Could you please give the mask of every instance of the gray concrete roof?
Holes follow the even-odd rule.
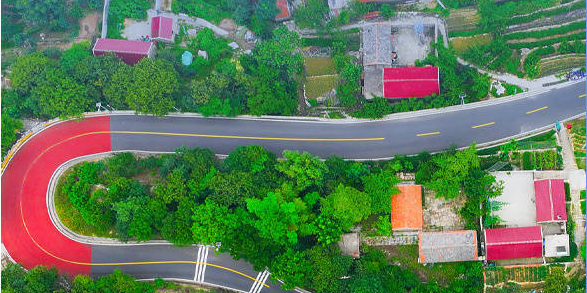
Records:
[[[477,260],[477,244],[476,231],[472,230],[462,230],[460,231],[432,232],[423,232],[419,233],[419,263],[426,263],[449,262],[462,261],[468,261]]]
[[[569,251],[569,234],[563,234],[561,235],[548,235],[544,236],[544,241],[545,257],[555,257],[568,256],[570,252]]]
[[[391,52],[395,49],[393,49],[391,33],[391,25],[381,23],[363,27],[362,33],[363,55],[363,62],[364,66],[378,64],[390,66],[392,62]]]

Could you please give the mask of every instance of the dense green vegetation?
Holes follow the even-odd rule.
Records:
[[[167,282],[161,279],[156,279],[153,283],[147,282],[140,282],[116,269],[109,275],[102,276],[97,281],[85,275],[79,275],[70,280],[67,275],[60,275],[55,267],[49,269],[43,266],[37,266],[27,271],[20,264],[8,263],[2,270],[2,275],[1,288],[3,292],[14,293],[54,293],[58,292],[63,293],[96,293],[103,292],[136,293],[154,293],[158,289],[177,289],[178,286]],[[215,291],[190,291],[194,293],[213,292]]]
[[[258,43],[252,55],[243,55],[240,60],[231,60],[226,40],[215,37],[210,29],[203,29],[196,38],[191,39],[188,48],[197,56],[197,50],[207,50],[209,59],[197,57],[189,68],[185,68],[179,61],[184,50],[164,50],[156,61],[147,58],[132,66],[128,66],[112,55],[96,57],[91,55],[88,42],[74,44],[70,49],[54,54],[35,52],[19,57],[11,67],[12,90],[6,91],[3,95],[2,111],[16,117],[40,117],[44,118],[80,116],[83,112],[95,110],[95,103],[99,102],[118,110],[129,109],[141,113],[162,116],[177,108],[183,111],[200,112],[206,116],[215,115],[233,116],[244,113],[250,113],[255,115],[270,114],[292,115],[296,112],[297,100],[297,76],[303,68],[302,55],[293,53],[299,46],[300,40],[295,33],[289,32],[284,26],[276,30],[273,38]]]
[[[1,154],[3,159],[4,157],[12,145],[17,139],[17,132],[23,128],[23,124],[20,120],[12,118],[8,113],[2,113],[1,118]]]
[[[171,7],[174,13],[184,13],[188,15],[205,19],[213,22],[218,23],[225,18],[231,18],[241,25],[245,25],[256,33],[265,38],[270,38],[274,23],[273,21],[279,10],[277,8],[274,0],[262,0],[256,1],[254,5],[250,2],[246,0],[174,0]]]
[[[483,214],[486,197],[492,197],[501,191],[494,178],[480,169],[474,145],[462,152],[452,151],[433,156],[425,154],[410,159],[399,157],[389,162],[353,162],[330,156],[325,162],[306,153],[284,151],[284,160],[278,162],[275,155],[258,146],[237,147],[225,160],[219,161],[210,150],[202,149],[179,149],[177,153],[139,159],[128,153],[118,154],[104,161],[83,163],[77,166],[64,179],[61,189],[86,223],[104,231],[113,230],[119,239],[143,241],[160,237],[180,246],[198,243],[214,245],[221,242],[219,250],[249,261],[258,269],[269,267],[274,277],[285,281],[285,288],[300,286],[323,292],[355,292],[373,282],[380,284],[375,292],[405,292],[409,290],[426,291],[416,275],[407,270],[391,265],[380,252],[366,248],[361,260],[353,262],[350,257],[340,256],[335,243],[341,235],[357,224],[373,217],[389,222],[391,196],[399,191],[395,186],[399,181],[395,174],[399,171],[417,171],[417,181],[436,191],[439,197],[453,198],[463,191],[467,194],[468,203],[461,212],[469,228],[477,227],[478,217]],[[459,279],[449,285],[478,289],[480,276],[476,271],[466,277],[476,281],[465,284]],[[388,226],[377,224],[374,229],[381,229],[380,234],[390,233]],[[378,269],[364,271],[362,266],[375,263]],[[411,281],[399,286],[400,276],[408,276]],[[338,263],[338,271],[330,271],[334,263]],[[350,274],[350,279],[337,279]]]

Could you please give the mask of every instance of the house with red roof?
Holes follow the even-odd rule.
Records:
[[[174,42],[173,19],[168,17],[160,16],[156,16],[151,19],[151,39],[156,41],[169,42]]]
[[[384,98],[398,99],[399,98],[424,97],[433,94],[439,94],[439,71],[438,67],[427,66],[425,67],[405,67],[385,68],[383,72],[383,94]]]
[[[567,218],[565,198],[564,183],[564,179],[547,179],[543,180],[538,180],[534,181],[536,214],[536,223],[561,222],[566,222]]]
[[[290,8],[289,4],[287,0],[276,0],[276,7],[278,8],[279,12],[275,17],[275,21],[282,21],[290,19],[291,15]]]
[[[96,42],[92,50],[94,56],[104,55],[109,52],[113,53],[123,60],[122,61],[132,66],[144,58],[153,58],[155,53],[155,47],[152,42],[128,40],[115,39],[99,38]]]
[[[489,260],[514,259],[527,258],[537,258],[543,256],[543,241],[542,228],[539,226],[533,226],[531,227],[514,227],[508,228],[486,229],[484,233],[486,252],[486,259]]]
[[[392,196],[391,203],[391,223],[393,231],[418,231],[422,230],[423,224],[422,195],[422,185],[400,185],[396,187],[400,190],[400,193]]]

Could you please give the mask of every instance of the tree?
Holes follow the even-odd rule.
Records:
[[[17,263],[8,262],[6,266],[2,270],[1,289],[14,292],[23,292],[24,288],[26,284],[25,277],[27,273],[21,265]]]
[[[395,8],[390,4],[383,4],[381,7],[381,16],[384,18],[389,19],[395,16]]]
[[[259,0],[255,9],[255,15],[260,19],[265,21],[270,20],[274,20],[279,11],[276,6],[276,2],[272,0]]]
[[[74,69],[87,58],[91,56],[90,51],[90,45],[89,41],[85,41],[81,43],[74,43],[71,48],[68,49],[63,52],[60,58],[60,63],[63,70],[68,74],[72,74]]]
[[[264,66],[258,69],[257,76],[252,79],[250,91],[248,92],[247,107],[249,108],[252,115],[294,115],[297,105],[297,94],[294,90],[295,88],[295,84],[287,84],[278,78],[278,72],[270,72],[273,70]]]
[[[321,0],[309,0],[303,5],[297,7],[294,11],[293,15],[296,25],[301,28],[320,28],[329,11],[327,1]]]
[[[223,169],[230,171],[238,171],[256,173],[263,173],[273,168],[276,162],[276,159],[274,154],[257,145],[250,145],[248,146],[239,146],[229,154],[229,155],[223,162]]]
[[[218,242],[224,242],[229,238],[231,233],[235,233],[241,224],[237,214],[231,213],[227,207],[219,204],[211,200],[207,199],[204,204],[195,207],[193,213],[192,219],[194,220],[191,230],[193,239],[195,243],[199,243],[207,245],[214,245]]]
[[[484,206],[488,199],[494,198],[502,194],[503,186],[503,182],[497,182],[496,178],[487,172],[479,169],[471,170],[467,178],[464,182],[464,190],[467,197],[467,200],[459,212],[465,220],[467,230],[468,229],[473,229],[478,228],[479,222],[479,218],[486,215],[483,214],[484,210],[483,206]]]
[[[371,201],[368,195],[351,187],[347,187],[341,184],[336,189],[336,190],[325,198],[321,199],[321,207],[320,209],[323,216],[331,217],[340,222],[344,230],[350,229],[354,224],[359,222],[371,215]]]
[[[179,86],[177,74],[171,64],[162,60],[155,60],[148,58],[144,58],[133,67],[132,78],[129,84],[127,84],[126,101],[131,109],[137,113],[150,114],[158,116],[163,116],[173,109],[174,104],[173,95],[178,89]]]
[[[299,235],[308,235],[311,228],[307,227],[309,223],[304,223],[304,218],[303,214],[307,213],[305,204],[299,202],[297,203],[285,201],[281,195],[277,193],[269,193],[266,197],[261,200],[255,198],[247,199],[247,208],[251,214],[255,215],[256,217],[253,225],[257,228],[259,235],[264,238],[271,240],[281,245],[291,246],[297,244]]]
[[[168,214],[163,221],[163,225],[161,229],[161,233],[164,239],[165,239],[180,247],[187,246],[193,243],[193,238],[191,229],[193,225],[192,215],[193,217],[193,210],[196,206],[195,202],[185,198],[180,201],[176,211]]]
[[[129,152],[122,152],[124,153],[119,153],[107,159],[107,173],[109,177],[114,178],[122,177],[129,178],[135,176],[140,171],[137,160],[133,154]]]
[[[104,84],[103,93],[107,103],[116,109],[125,109],[129,107],[127,99],[127,93],[129,86],[132,86],[133,81],[133,68],[123,63],[118,66],[118,68],[114,72],[111,77],[110,82]]]
[[[96,283],[95,290],[98,292],[118,292],[141,293],[153,293],[155,292],[151,284],[146,282],[142,282],[136,281],[131,277],[123,273],[119,269],[115,269],[112,274],[101,277]]]
[[[308,260],[311,264],[311,273],[308,277],[309,288],[315,289],[317,293],[337,292],[341,292],[340,284],[340,280],[342,277],[347,275],[353,261],[352,257],[345,255],[340,255],[340,252],[336,249],[332,248],[336,246],[325,247],[319,246],[315,246],[305,252]]]
[[[281,161],[276,165],[276,169],[284,174],[295,183],[296,188],[301,191],[313,185],[317,186],[321,185],[325,174],[327,170],[326,165],[317,157],[315,157],[310,154],[305,152],[301,154],[298,152],[286,151],[283,152],[283,156],[286,160]]]
[[[285,253],[277,256],[271,265],[272,278],[282,280],[284,284],[280,287],[284,290],[292,290],[297,286],[301,286],[309,275],[311,275],[311,264],[307,259],[305,252],[296,251],[292,249],[288,249]]]
[[[29,26],[40,27],[47,27],[52,30],[66,29],[69,24],[66,19],[67,14],[66,11],[65,2],[58,0],[45,0],[39,1],[17,0],[15,2],[15,7],[20,13],[23,19]]]
[[[8,114],[3,113],[1,116],[1,147],[2,157],[4,157],[13,144],[17,138],[17,133],[23,128],[23,124],[19,119],[14,119]]]
[[[560,269],[553,269],[549,275],[545,277],[544,289],[544,293],[565,293],[567,290],[567,285],[568,281],[564,274],[564,271]]]
[[[95,287],[95,283],[93,279],[91,277],[84,275],[77,275],[73,280],[72,286],[71,289],[71,293],[92,293],[97,292]]]
[[[32,92],[33,98],[39,101],[43,114],[48,117],[58,117],[62,118],[71,117],[80,117],[84,112],[90,108],[92,102],[87,96],[87,88],[83,85],[79,84],[69,77],[63,70],[59,69],[47,68],[45,71],[45,80],[38,85]]]
[[[364,192],[370,196],[371,206],[371,211],[374,213],[391,213],[391,197],[400,192],[396,186],[399,180],[392,170],[383,170],[361,178],[364,185]]]
[[[328,216],[320,215],[315,221],[317,240],[325,247],[340,240],[341,236],[345,231],[345,228],[339,221],[335,220]]]
[[[176,168],[170,173],[166,176],[166,180],[158,182],[153,191],[164,203],[168,204],[174,202],[178,203],[188,195],[188,189],[186,185],[186,181],[182,169]]]
[[[35,52],[33,53],[24,55],[16,59],[16,60],[11,67],[11,72],[9,75],[11,82],[11,86],[21,94],[26,96],[35,88],[44,82],[46,76],[45,71],[49,69],[53,69],[59,67],[57,62],[46,57],[40,52]]]
[[[153,220],[148,209],[149,198],[146,196],[141,196],[139,197],[130,197],[123,201],[114,204],[112,208],[116,213],[116,228],[118,236],[121,240],[125,241],[132,237],[136,238],[139,241],[151,240],[153,234],[152,225]]]
[[[26,282],[23,292],[28,293],[49,293],[56,289],[56,283],[59,275],[57,270],[54,266],[50,269],[47,269],[47,267],[41,266],[36,266],[30,270],[24,278]]]
[[[252,174],[244,172],[235,171],[228,173],[222,173],[218,172],[206,183],[211,192],[208,198],[222,205],[230,207],[243,206],[245,203],[245,199],[253,197],[257,188],[253,185]]]
[[[436,191],[436,196],[448,199],[452,199],[458,196],[463,185],[471,169],[479,168],[480,161],[476,154],[476,148],[474,143],[470,147],[453,155],[451,154],[444,154],[433,158],[433,162],[437,167],[426,187],[428,187]]]

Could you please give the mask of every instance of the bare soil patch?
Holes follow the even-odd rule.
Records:
[[[226,18],[222,20],[221,20],[218,26],[223,29],[231,33],[235,32],[237,28],[237,24],[231,19]]]
[[[98,23],[101,19],[101,14],[97,12],[88,15],[81,19],[79,23],[80,25],[78,36],[75,41],[79,41],[92,38],[97,32],[97,27]]]

